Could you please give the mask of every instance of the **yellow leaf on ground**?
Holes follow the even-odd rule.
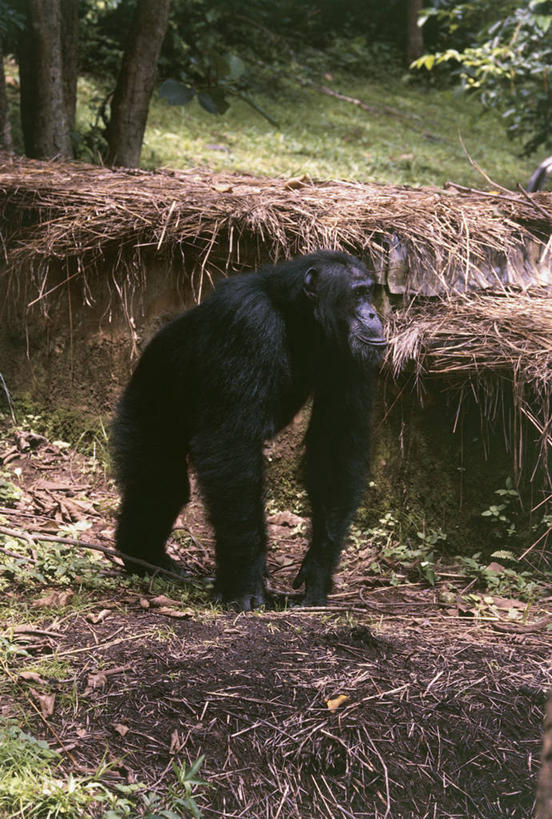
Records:
[[[336,697],[331,699],[326,700],[328,710],[333,711],[337,710],[339,707],[349,700],[349,696],[347,695],[341,694]]]

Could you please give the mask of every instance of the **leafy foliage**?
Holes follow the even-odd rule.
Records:
[[[24,16],[18,8],[12,3],[7,0],[0,0],[0,36],[3,38],[14,34],[24,26]]]
[[[191,58],[187,67],[181,73],[182,82],[171,78],[164,81],[160,88],[159,95],[173,105],[187,106],[196,96],[201,107],[211,114],[225,114],[230,105],[227,97],[234,96],[240,98],[255,109],[277,128],[277,123],[257,105],[248,92],[247,68],[244,62],[236,54],[220,54],[216,52],[207,52],[199,58]]]
[[[0,505],[11,507],[14,506],[21,496],[21,491],[10,479],[10,473],[5,470],[0,470]]]
[[[550,73],[552,66],[552,3],[548,0],[530,0],[486,27],[477,35],[473,44],[461,50],[449,48],[444,51],[425,55],[414,62],[413,67],[431,70],[440,65],[453,62],[458,66],[454,72],[459,78],[463,89],[477,94],[486,107],[499,110],[504,118],[509,136],[524,139],[523,155],[529,155],[542,145],[548,147],[552,146],[552,94],[550,86]],[[426,21],[432,17],[446,17],[452,34],[463,25],[463,13],[473,9],[474,3],[466,3],[451,9],[435,9],[422,19]]]

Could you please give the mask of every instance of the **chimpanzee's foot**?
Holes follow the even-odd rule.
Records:
[[[331,571],[318,563],[311,557],[307,553],[300,570],[292,584],[294,589],[299,588],[304,582],[305,586],[305,594],[302,602],[302,606],[325,606],[327,603],[327,595],[331,589],[332,584],[331,577]]]
[[[219,602],[238,611],[242,611],[246,612],[263,607],[265,604],[265,597],[264,590],[252,593],[247,592],[239,597],[231,597],[227,598],[218,593],[215,592],[214,597],[215,602]]]
[[[264,580],[265,576],[265,557],[263,553],[254,561],[253,565],[240,575],[234,570],[229,572],[227,566],[218,568],[214,592],[214,599],[239,611],[250,611],[264,606],[266,601]]]

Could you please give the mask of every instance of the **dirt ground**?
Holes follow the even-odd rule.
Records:
[[[269,517],[271,587],[279,605],[273,610],[245,615],[196,604],[213,573],[212,538],[196,496],[178,527],[174,547],[186,542],[184,559],[191,572],[190,604],[170,598],[145,581],[128,586],[108,559],[97,563],[99,576],[114,578],[113,586],[86,593],[55,583],[32,588],[33,621],[0,623],[3,631],[18,626],[16,637],[37,661],[55,657],[71,668],[62,678],[33,683],[43,718],[35,717],[33,732],[62,751],[68,771],[93,771],[106,757],[112,781],[141,782],[161,794],[173,778],[172,761],[192,763],[204,754],[201,776],[210,784],[197,789],[195,799],[204,817],[244,817],[248,819],[398,817],[529,817],[533,814],[546,692],[552,685],[551,597],[532,607],[521,623],[500,614],[500,602],[486,610],[443,601],[438,590],[407,581],[394,587],[363,572],[371,544],[361,544],[345,555],[329,607],[309,611],[281,605],[305,547],[305,522],[286,511]],[[6,556],[6,531],[27,537],[29,561],[33,561],[33,545],[43,537],[57,537],[62,525],[91,524],[81,540],[111,546],[116,493],[103,473],[72,451],[31,435],[8,433],[0,447],[0,464],[20,485],[23,495],[12,505],[0,508],[0,546]],[[1,704],[2,716],[17,715],[28,697],[29,684],[21,678]],[[15,585],[6,598],[17,604],[27,592]],[[54,707],[42,708],[47,696]],[[82,603],[71,604],[72,592]]]

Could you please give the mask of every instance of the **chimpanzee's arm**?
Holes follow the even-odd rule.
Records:
[[[324,390],[321,394],[315,395],[311,419],[306,438],[306,484],[312,511],[312,541],[294,584],[295,588],[305,583],[305,605],[323,605],[331,588],[332,573],[338,562],[351,520],[361,500],[368,466],[368,457],[370,402],[370,384],[361,379],[343,389]]]

